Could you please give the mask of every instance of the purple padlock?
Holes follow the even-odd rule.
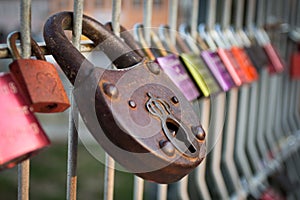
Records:
[[[204,51],[200,53],[203,59],[221,87],[225,92],[236,86],[235,85],[233,79],[232,79],[220,58],[217,52],[209,51]]]
[[[156,58],[157,63],[158,63],[163,70],[169,77],[189,101],[190,101],[194,100],[200,96],[200,94],[194,83],[190,77],[182,64],[176,55],[172,54],[171,54],[164,57],[160,57]]]

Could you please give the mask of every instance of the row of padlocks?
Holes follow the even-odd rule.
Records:
[[[57,13],[48,18],[44,26],[45,46],[41,47],[25,32],[13,32],[8,36],[7,55],[13,58],[9,73],[2,73],[0,78],[2,119],[0,121],[0,170],[11,168],[29,158],[51,143],[35,116],[34,112],[51,113],[64,111],[70,107],[70,103],[55,67],[51,63],[45,62],[45,52],[53,57],[73,86],[70,116],[78,124],[78,114],[90,133],[101,147],[117,162],[130,172],[136,175],[135,190],[135,199],[141,199],[143,179],[158,184],[158,199],[214,199],[300,199],[299,187],[300,173],[299,134],[300,122],[299,107],[300,87],[299,83],[300,73],[299,67],[300,13],[296,11],[300,6],[300,1],[296,0],[249,0],[199,1],[195,0],[191,3],[192,21],[177,27],[176,23],[153,28],[147,19],[151,18],[152,1],[145,1],[145,17],[144,24],[138,23],[129,32],[116,20],[106,24],[86,15],[78,16],[79,11]],[[111,61],[115,69],[104,69],[103,63],[92,64],[78,49],[80,45],[66,37],[65,30],[76,30],[90,40],[94,51],[102,51]],[[170,1],[170,22],[176,22],[178,1]],[[270,16],[278,15],[278,22],[269,24],[267,20]],[[204,23],[199,22],[198,14],[202,9],[205,13]],[[219,14],[220,21],[216,21],[217,11],[219,7],[224,7]],[[17,46],[21,46],[23,59],[18,52]],[[24,54],[26,45],[32,50]],[[201,8],[200,2],[205,3],[205,9]],[[18,38],[23,42],[16,45]],[[105,199],[112,199],[108,194]],[[38,59],[30,58],[31,54]]]

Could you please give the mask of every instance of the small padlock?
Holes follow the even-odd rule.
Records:
[[[269,66],[268,68],[270,73],[281,73],[283,70],[284,72],[285,64],[283,60],[279,55],[279,54],[276,49],[271,43],[270,39],[267,33],[264,29],[257,29],[256,31],[256,35],[258,40],[262,45],[264,50],[267,55],[269,62]]]
[[[225,92],[229,90],[234,87],[235,87],[234,81],[232,79],[220,58],[217,52],[207,50],[201,52],[201,55],[203,59],[209,68],[221,87]]]
[[[243,40],[243,38],[241,38],[241,34],[245,36],[244,32],[235,32],[231,29],[227,29],[224,34],[225,34],[228,40],[231,41],[232,45],[231,49],[229,50],[231,51],[234,58],[237,62],[239,66],[242,70],[243,71],[245,76],[244,81],[244,83],[250,83],[258,79],[258,74],[256,69],[245,51],[244,47],[243,49],[244,43],[242,42]],[[241,39],[236,39],[239,38]]]
[[[128,170],[145,179],[161,183],[171,183],[179,180],[200,164],[205,156],[205,133],[201,126],[198,118],[191,105],[185,97],[155,62],[148,62],[127,46],[123,41],[106,30],[104,26],[95,20],[84,15],[82,33],[93,41],[113,62],[115,66],[122,70],[106,70],[102,68],[96,67],[85,58],[69,41],[64,33],[64,29],[68,30],[72,28],[73,12],[62,12],[54,15],[48,19],[44,27],[44,36],[47,47],[74,86],[74,98],[82,118],[84,122],[98,143],[118,162]]]
[[[180,35],[176,35],[176,42],[181,50],[180,57],[182,61],[194,79],[198,86],[202,91],[205,97],[218,94],[222,91],[219,85],[213,76],[211,72],[207,67],[202,59],[201,59],[199,47],[197,45],[191,38],[190,34],[188,31],[188,27],[185,23],[180,26],[180,32],[184,35],[185,41]],[[204,41],[201,40],[201,38],[198,38],[199,41],[201,41],[200,46],[201,48],[205,47]],[[164,38],[169,37],[167,29],[164,30],[165,35]]]
[[[180,90],[190,102],[198,98],[200,95],[199,91],[179,59],[174,53],[175,49],[173,49],[172,54],[168,54],[164,49],[163,44],[161,44],[157,35],[153,32],[151,34],[152,39],[157,47],[155,48],[151,48],[153,54],[153,49],[156,53],[156,55],[149,55],[150,58],[155,58],[155,60],[163,70]],[[145,41],[141,31],[142,31],[143,25],[141,24],[136,24],[135,28],[136,32],[135,32],[139,38],[141,42],[144,49],[148,49]],[[146,52],[147,55],[150,52]]]
[[[279,54],[275,48],[271,43],[267,43],[269,44],[265,44],[264,47],[263,47],[267,55],[268,55],[269,61],[271,64],[269,66],[269,72],[272,73],[280,73],[284,71],[285,67],[284,61],[283,60],[279,55]]]
[[[251,60],[253,64],[256,68],[258,70],[262,69],[263,68],[268,67],[270,65],[268,57],[266,53],[263,48],[259,45],[258,44],[254,44],[249,47],[245,47],[246,52]]]
[[[0,170],[11,168],[20,162],[26,159],[35,154],[43,148],[49,145],[50,143],[49,139],[45,134],[39,123],[22,96],[19,89],[9,73],[0,73],[0,102],[1,100],[0,108],[1,112],[0,129]]]
[[[290,76],[291,78],[296,80],[300,79],[300,44],[298,44],[298,50],[291,55],[290,64]]]
[[[231,45],[225,29],[224,33],[220,28],[221,27],[216,27],[216,30],[212,30],[211,33],[212,36],[216,41],[218,45],[218,48],[217,52],[224,64],[231,76],[237,86],[239,86],[247,82],[247,78],[244,71],[239,65],[233,55],[231,51],[232,43]]]
[[[235,83],[230,75],[223,62],[216,51],[217,51],[217,47],[210,34],[206,33],[204,25],[199,25],[199,32],[202,37],[206,42],[207,43],[210,50],[205,49],[205,50],[201,52],[201,56],[208,67],[221,87],[223,91],[227,91],[236,86]]]
[[[244,71],[246,75],[247,79],[247,82],[250,83],[256,81],[258,78],[258,74],[256,70],[256,69],[252,63],[250,59],[243,48],[235,46],[231,48],[231,51],[236,60],[239,65]]]
[[[32,107],[34,112],[48,113],[61,112],[67,109],[70,105],[68,98],[63,85],[61,81],[57,71],[52,63],[46,62],[45,58],[40,48],[36,42],[32,38],[31,41],[32,51],[39,60],[29,59],[22,59],[18,51],[16,46],[16,42],[20,37],[20,32],[12,32],[8,37],[8,46],[14,60],[10,65],[10,70],[13,77],[17,83],[20,88],[22,89],[22,93],[30,106]]]

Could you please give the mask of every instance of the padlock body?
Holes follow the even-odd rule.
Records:
[[[206,151],[205,144],[205,140],[198,140],[192,132],[191,128],[199,125],[199,120],[192,107],[183,94],[161,69],[159,74],[151,73],[146,63],[140,63],[136,67],[120,71],[110,70],[103,71],[97,67],[86,81],[74,86],[74,94],[76,103],[83,119],[90,131],[101,146],[116,160],[124,167],[131,172],[136,174],[144,179],[154,181],[158,183],[169,183],[177,181],[187,174],[193,169],[198,166],[205,156]],[[173,155],[167,155],[159,145],[160,141],[169,141],[173,147],[173,143],[166,135],[163,129],[164,124],[172,133],[174,130],[174,138],[182,133],[182,144],[187,144],[186,149],[187,154],[181,151],[174,146],[175,150]],[[151,104],[153,111],[158,111],[155,115],[146,108],[150,100],[149,93],[157,99]],[[109,95],[111,90],[107,90],[107,84],[114,88],[114,96]],[[95,120],[93,113],[96,113],[98,120]],[[87,98],[95,95],[95,99]],[[160,103],[164,101],[164,106]],[[191,139],[187,143],[187,138]],[[186,131],[179,131],[183,129]]]
[[[258,78],[258,74],[256,69],[252,63],[250,59],[243,48],[237,47],[233,47],[232,46],[231,51],[234,57],[239,65],[243,70],[246,75],[247,79],[247,83],[250,83],[256,81]]]
[[[243,69],[241,69],[239,65],[235,59],[231,51],[227,49],[218,48],[217,52],[231,76],[237,86],[239,86],[247,82],[247,78],[245,73],[244,73]]]
[[[257,70],[258,71],[263,68],[268,67],[270,65],[268,57],[263,47],[259,45],[255,44],[256,45],[252,45],[249,47],[245,47],[245,50],[250,59],[254,66]]]
[[[0,108],[1,112],[0,113],[1,117],[0,124],[0,170],[13,167],[19,162],[30,157],[35,154],[40,150],[50,144],[50,142],[48,138],[45,134],[39,123],[26,103],[20,93],[20,91],[15,82],[12,78],[10,74],[3,74],[3,72],[0,76],[0,97],[1,101]]]
[[[208,51],[204,51],[200,53],[203,59],[219,84],[223,91],[227,91],[234,87],[235,87],[234,81],[232,79],[224,65],[217,53],[218,52]]]
[[[290,72],[290,76],[292,79],[296,79],[296,80],[300,79],[300,52],[295,52],[297,53],[292,54],[291,59]]]
[[[216,94],[222,91],[221,90],[221,89],[216,81],[210,71],[204,63],[200,55],[189,53],[184,53],[180,55],[180,57],[182,61],[185,65],[187,69],[200,89],[205,97]]]
[[[272,44],[265,44],[263,48],[268,56],[270,64],[269,67],[269,72],[272,73],[282,73],[280,72],[284,71],[285,65],[283,61],[280,57],[279,54]]]
[[[23,94],[25,98],[33,109],[34,112],[40,112],[44,113],[55,112],[61,112],[67,109],[70,105],[67,95],[65,91],[62,83],[56,70],[54,65],[48,62],[42,60],[24,59],[19,59],[10,64],[10,70],[13,77],[21,89]]]
[[[200,95],[199,91],[194,83],[188,73],[185,69],[181,62],[176,55],[172,54],[169,55],[164,57],[158,57],[156,60],[157,62],[163,70],[180,90],[185,96],[187,100],[192,101],[198,98]]]

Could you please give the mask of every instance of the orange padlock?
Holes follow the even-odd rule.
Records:
[[[243,70],[246,76],[246,79],[248,83],[256,81],[258,78],[258,74],[255,68],[250,59],[243,48],[237,47],[235,46],[231,48],[231,51],[236,60],[238,64]]]
[[[31,41],[32,51],[39,60],[29,59],[22,59],[17,49],[16,44],[16,40],[20,38],[20,32],[14,32],[9,35],[8,40],[8,46],[12,55],[15,60],[10,64],[10,70],[13,77],[22,91],[22,93],[27,102],[32,108],[34,112],[48,113],[61,112],[67,109],[70,105],[68,98],[55,66],[51,63],[47,62],[40,48],[36,42],[32,38]]]

